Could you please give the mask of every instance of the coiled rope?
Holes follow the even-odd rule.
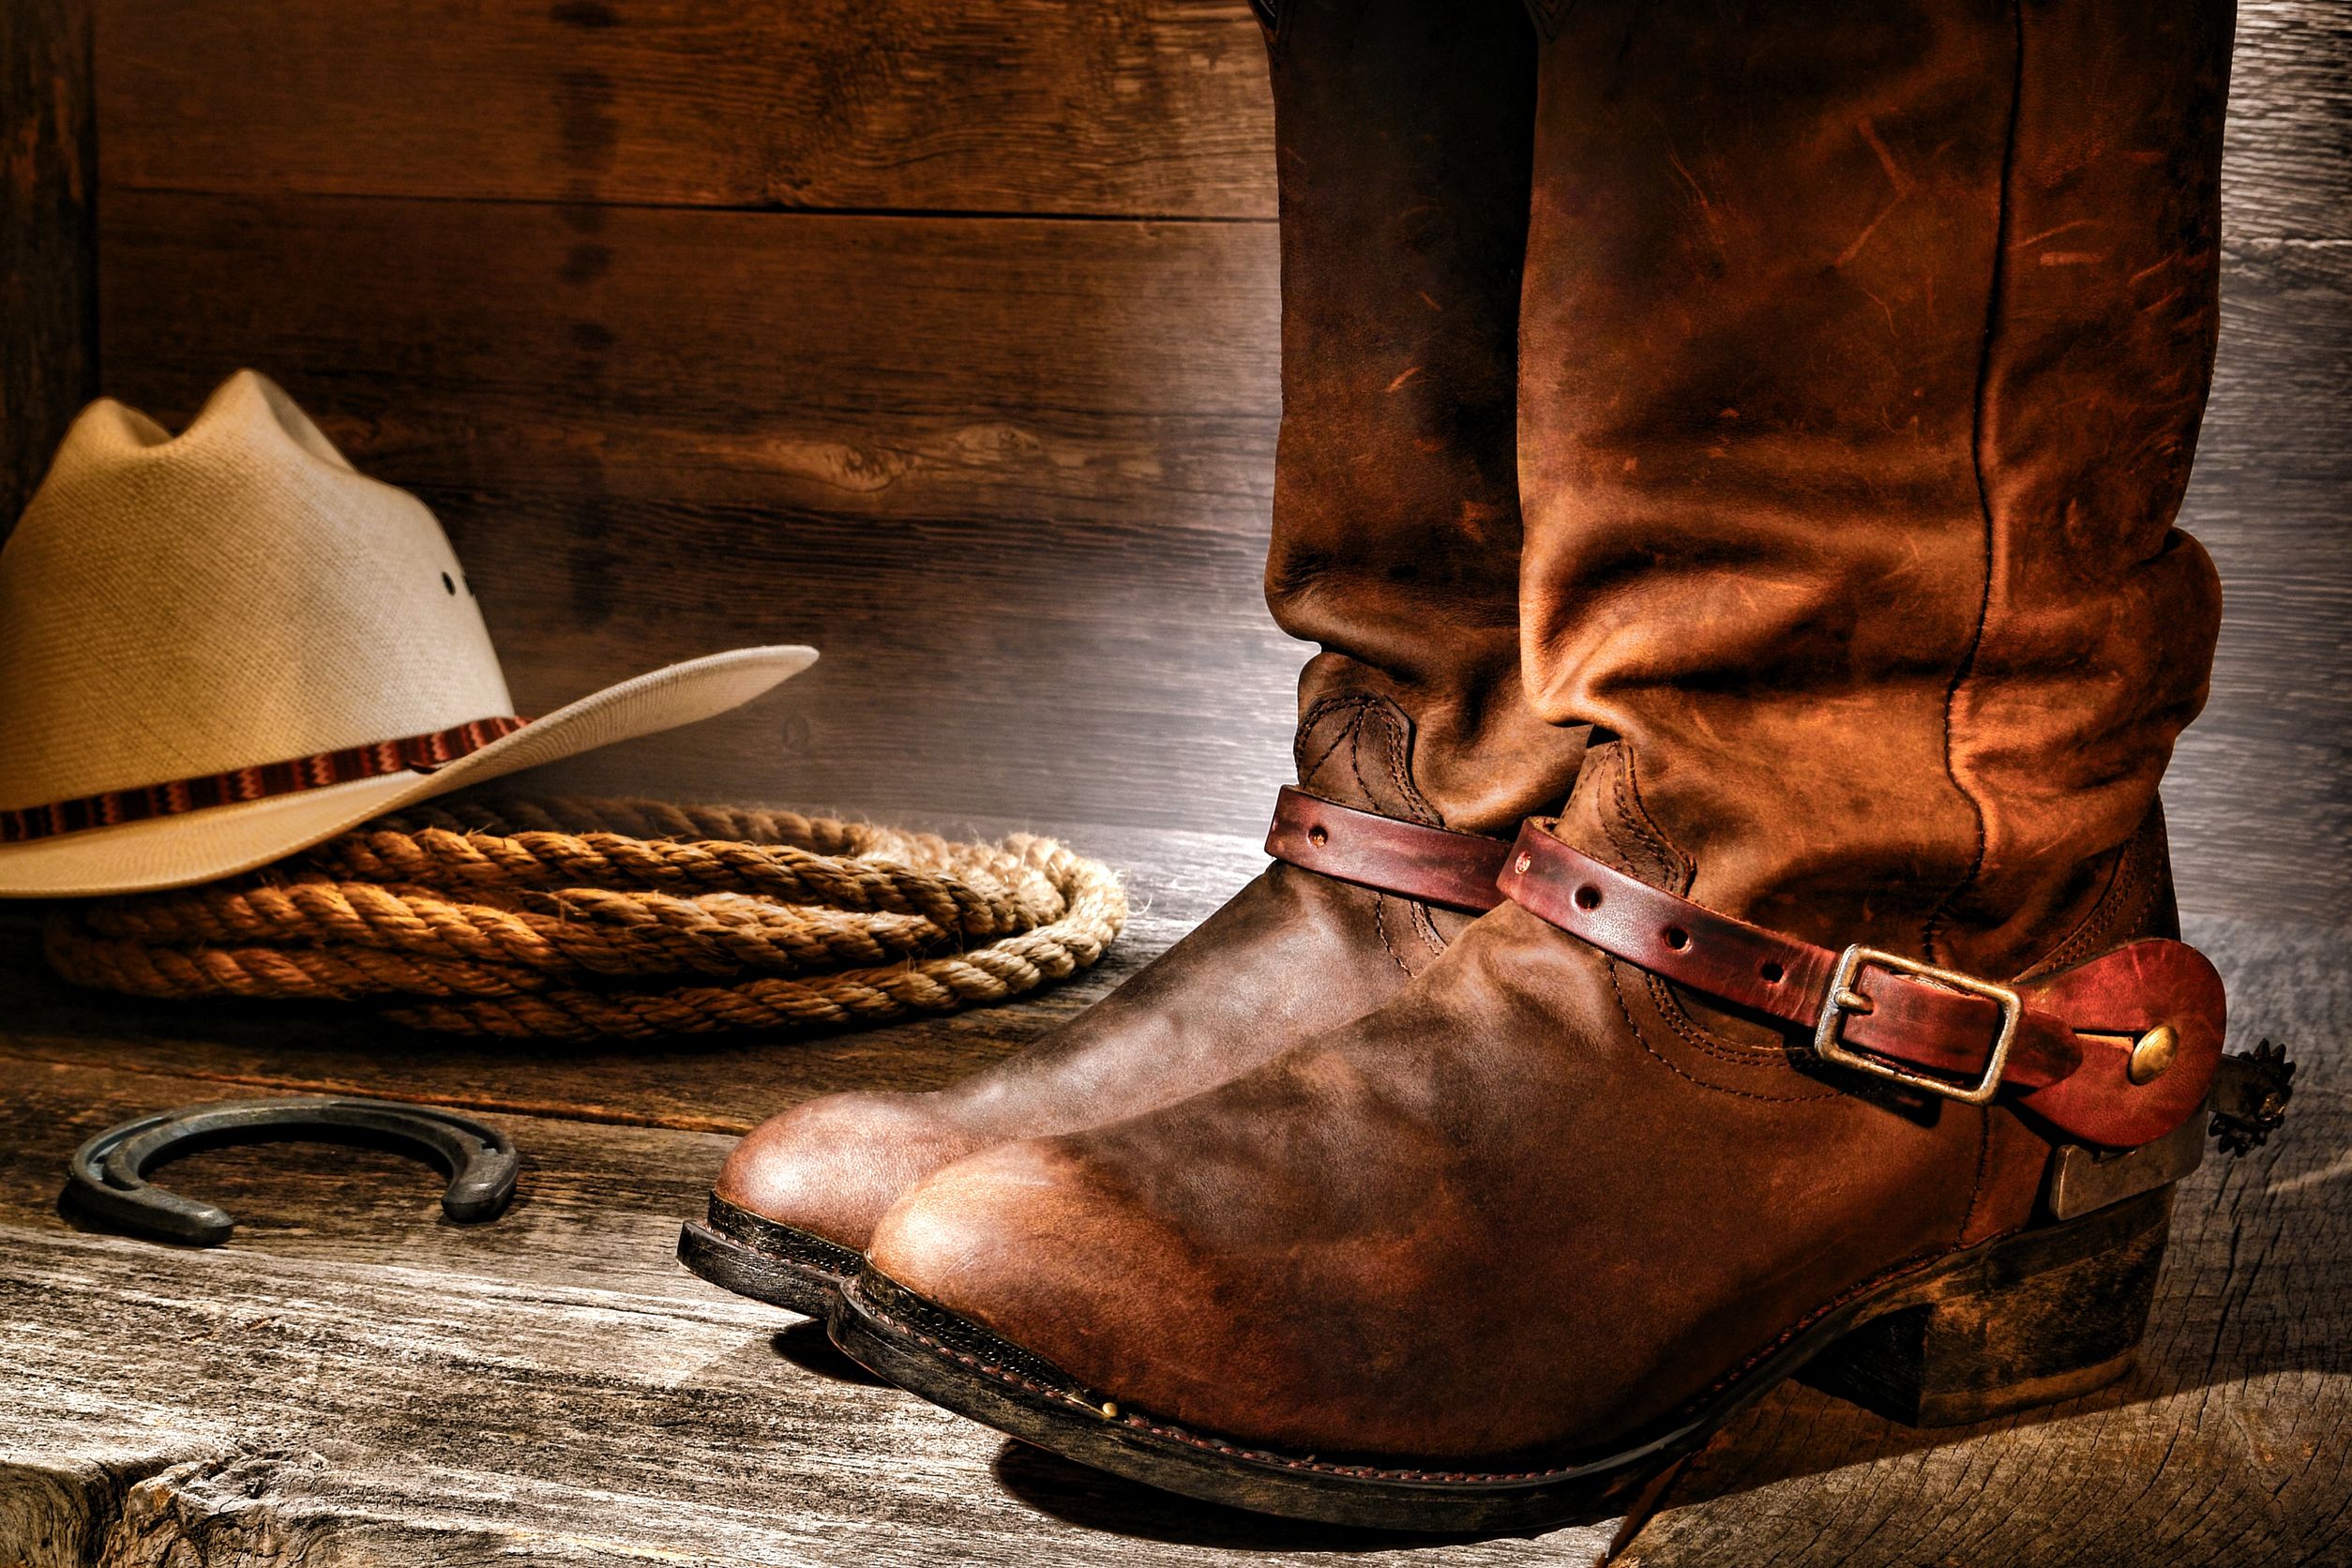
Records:
[[[1019,834],[990,846],[784,812],[626,801],[459,797],[375,821],[256,873],[181,891],[84,901],[51,918],[45,942],[51,966],[73,983],[151,998],[241,997],[365,1002],[415,1028],[507,1036],[643,1038],[739,1028],[826,1030],[1003,1001],[1095,964],[1123,925],[1126,901],[1111,871],[1050,839]]]

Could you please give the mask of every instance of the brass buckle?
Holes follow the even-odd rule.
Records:
[[[2023,1012],[2022,1000],[2014,989],[1895,954],[1855,944],[1846,947],[1830,980],[1828,1001],[1815,1030],[1814,1048],[1818,1059],[1971,1106],[1990,1104],[1998,1091],[2005,1066]],[[2000,1008],[2001,1023],[1981,1079],[1971,1088],[1937,1077],[1899,1067],[1878,1057],[1847,1048],[1837,1036],[1846,1017],[1869,1010],[1870,1000],[1853,988],[1853,982],[1864,963],[1913,976],[1992,1001]]]

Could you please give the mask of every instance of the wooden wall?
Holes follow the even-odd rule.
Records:
[[[583,766],[585,780],[857,810],[1252,830],[1283,767],[1296,649],[1274,632],[1258,597],[1277,399],[1269,110],[1259,36],[1244,0],[39,0],[94,12],[99,359],[108,390],[173,419],[239,364],[279,376],[369,471],[426,494],[457,536],[527,712],[656,662],[757,639],[815,641],[825,660],[772,705]],[[2224,346],[2188,520],[2224,565],[2229,616],[2209,713],[2184,745],[2168,794],[2191,907],[2331,921],[2352,918],[2352,44],[2338,0],[2256,0],[2242,7],[2229,153]]]
[[[2209,708],[2179,750],[2166,792],[2185,908],[2341,925],[2352,921],[2352,14],[2340,0],[2240,0],[2225,162],[2223,334],[2214,386],[2182,522],[2217,558],[2225,586],[2224,627]]]
[[[774,704],[580,770],[596,780],[859,810],[1217,826],[1249,824],[1285,764],[1295,656],[1265,617],[1259,587],[1277,402],[1275,260],[1263,45],[1242,0],[1136,0],[1085,8],[1021,0],[874,0],[713,7],[703,1],[101,0],[97,9],[103,354],[112,389],[177,414],[240,363],[278,375],[369,471],[424,493],[452,529],[527,712],[656,663],[750,641],[808,641],[825,656]]]

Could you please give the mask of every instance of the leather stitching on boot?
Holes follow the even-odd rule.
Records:
[[[1714,1033],[1687,1013],[1672,987],[1654,973],[1640,970],[1660,1018],[1684,1043],[1730,1066],[1787,1069],[1790,1048],[1785,1039],[1772,1046],[1751,1045]]]
[[[2118,849],[2104,889],[2071,934],[2018,977],[2027,978],[2060,970],[2111,943],[2116,937],[2139,934],[2146,925],[2163,881],[2154,865],[2160,859],[2146,825]]]
[[[1352,726],[1343,727],[1319,755],[1309,761],[1304,747],[1315,733],[1323,716],[1332,710],[1342,705],[1342,700],[1331,699],[1319,703],[1301,720],[1294,747],[1298,774],[1303,783],[1311,782],[1340,746],[1352,739]]]
[[[1410,765],[1416,734],[1410,719],[1386,699],[1365,695],[1325,698],[1314,705],[1300,722],[1293,749],[1301,783],[1309,787],[1344,745],[1349,748],[1349,766],[1362,798],[1375,810],[1430,826],[1446,826],[1443,816],[1433,807],[1413,781]],[[1393,802],[1364,775],[1364,725],[1377,721],[1388,751],[1384,772],[1396,798]],[[1346,715],[1331,743],[1311,759],[1304,748],[1334,715]]]
[[[1629,1004],[1621,983],[1621,969],[1630,967],[1612,957],[1607,962],[1613,996],[1630,1034],[1649,1055],[1679,1077],[1699,1088],[1738,1098],[1769,1103],[1789,1103],[1837,1098],[1841,1092],[1833,1087],[1804,1093],[1771,1094],[1714,1083],[1693,1073],[1658,1049],[1652,1043]]]
[[[1381,719],[1390,731],[1391,742],[1388,752],[1389,769],[1393,784],[1417,820],[1427,825],[1445,826],[1444,817],[1421,793],[1410,774],[1410,755],[1415,739],[1410,729],[1396,722],[1393,713],[1382,713]]]
[[[1326,698],[1314,704],[1299,723],[1293,754],[1302,785],[1312,789],[1346,748],[1346,762],[1358,797],[1367,807],[1431,826],[1443,826],[1443,819],[1419,792],[1411,777],[1410,761],[1415,732],[1410,720],[1385,699],[1365,695]],[[1409,979],[1446,948],[1445,939],[1439,933],[1425,905],[1377,891],[1374,895],[1375,929],[1388,957]],[[1426,952],[1417,960],[1401,932],[1391,928],[1391,907],[1406,910],[1405,921]],[[1368,776],[1364,766],[1368,726],[1373,726],[1385,757]],[[1319,753],[1306,748],[1328,731],[1329,738]],[[1375,776],[1386,778],[1386,788],[1376,788]]]
[[[1637,874],[1647,869],[1651,879],[1674,892],[1685,894],[1696,874],[1693,861],[1664,837],[1640,803],[1630,759],[1621,747],[1615,748],[1610,766],[1609,808],[1597,815],[1624,869]],[[1787,1067],[1787,1045],[1759,1046],[1717,1035],[1691,1015],[1676,987],[1643,970],[1642,974],[1660,1019],[1689,1047],[1726,1065],[1749,1069]],[[1730,1094],[1783,1102],[1831,1098],[1838,1093],[1833,1087],[1819,1092],[1772,1096],[1713,1083],[1681,1067],[1659,1050],[1637,1023],[1633,1030],[1645,1049],[1694,1083]],[[1611,959],[1610,975],[1621,1013],[1633,1023],[1617,961]],[[1642,855],[1626,837],[1628,832],[1639,838]]]
[[[1408,901],[1407,905],[1414,930],[1432,957],[1442,954],[1448,944],[1446,938],[1437,928],[1428,905],[1418,901]]]
[[[1612,801],[1617,808],[1616,815],[1655,850],[1660,863],[1655,868],[1666,890],[1685,896],[1696,876],[1696,862],[1670,841],[1651,817],[1641,800],[1635,774],[1635,761],[1629,749],[1621,747],[1616,757],[1612,781]]]
[[[1436,811],[1420,792],[1410,774],[1410,758],[1415,740],[1413,727],[1390,704],[1382,701],[1375,707],[1368,699],[1357,721],[1358,745],[1350,756],[1361,780],[1361,730],[1365,716],[1377,716],[1387,738],[1386,756],[1390,782],[1413,820],[1427,825],[1445,826],[1442,814]]]
[[[1387,927],[1386,912],[1392,899],[1384,893],[1375,894],[1375,927],[1384,951],[1410,980],[1414,974],[1412,967],[1399,952],[1392,940]]]

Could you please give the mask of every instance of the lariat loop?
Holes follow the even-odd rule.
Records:
[[[1010,998],[1093,965],[1123,927],[1126,902],[1113,872],[1049,839],[1019,834],[991,846],[791,813],[624,800],[457,798],[373,822],[259,872],[188,890],[87,901],[52,917],[46,945],[55,971],[74,983],[143,996],[368,1001],[400,1023],[457,1033],[518,1036],[646,1038],[734,1028],[822,1029],[958,1009]]]

